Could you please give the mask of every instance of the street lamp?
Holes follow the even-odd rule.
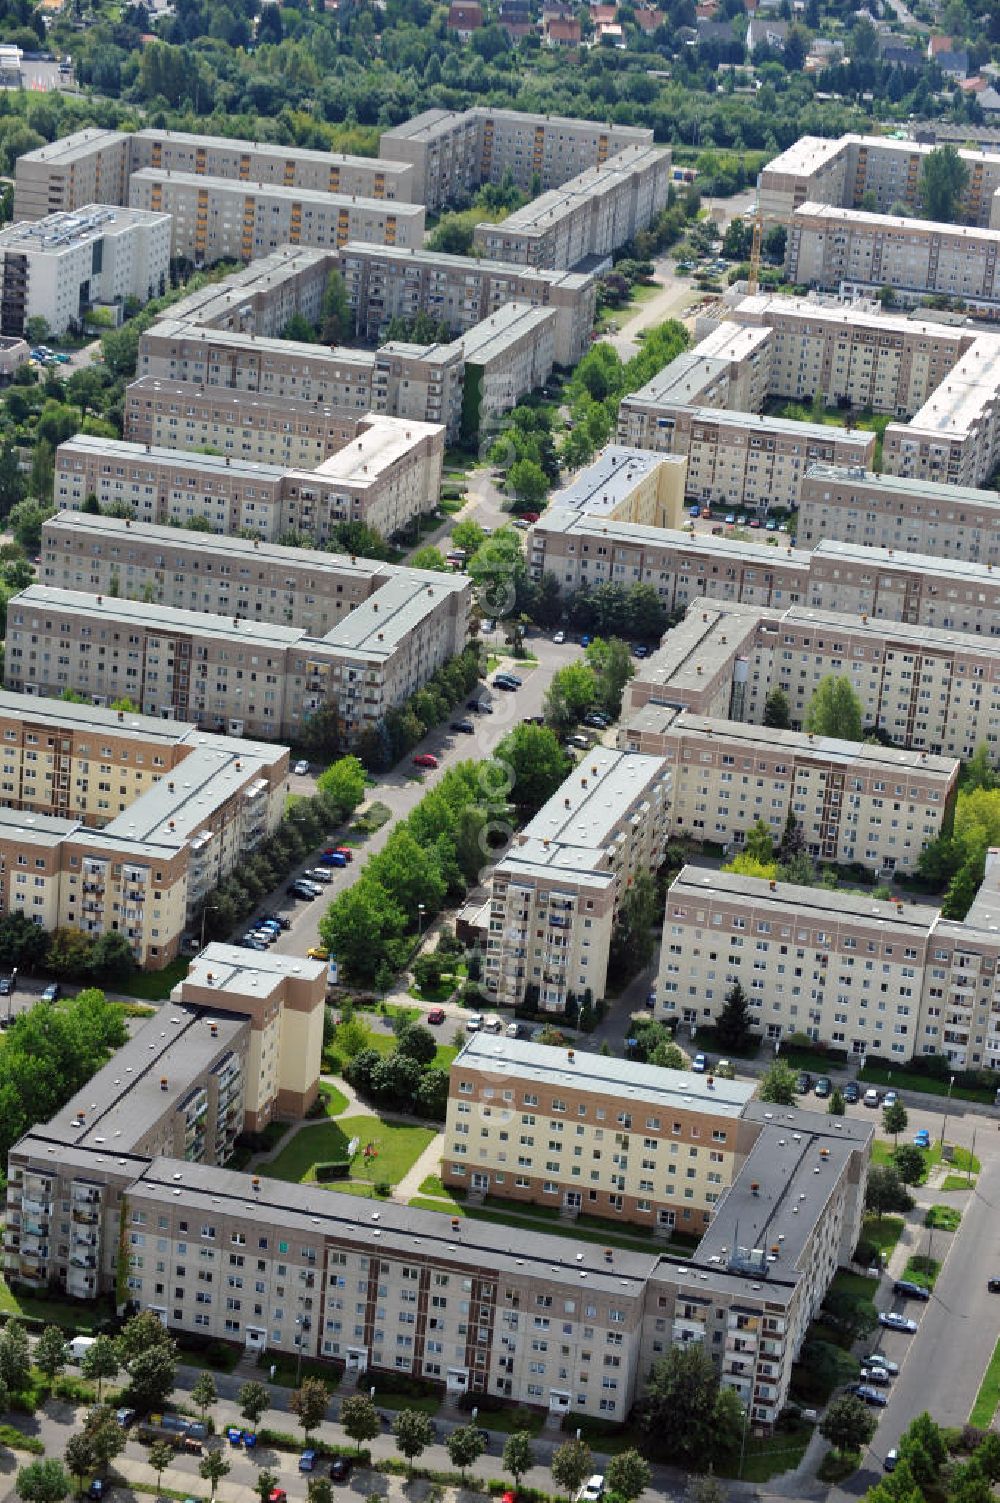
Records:
[[[943,1149],[945,1138],[945,1134],[950,1106],[951,1095],[954,1082],[956,1076],[950,1075],[946,1101],[946,1107],[942,1123],[940,1139],[940,1144]]]

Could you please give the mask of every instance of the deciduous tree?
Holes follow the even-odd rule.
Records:
[[[535,1465],[535,1457],[529,1432],[521,1430],[512,1432],[508,1437],[502,1453],[502,1467],[513,1476],[516,1491],[520,1484],[521,1477]]]
[[[796,1074],[784,1059],[776,1058],[770,1065],[762,1078],[758,1096],[762,1101],[793,1107],[796,1103],[796,1093],[795,1088]]]
[[[15,1490],[24,1503],[63,1503],[71,1491],[71,1482],[61,1462],[54,1458],[44,1458],[28,1464],[19,1470],[15,1482]]]
[[[402,1409],[397,1413],[393,1425],[393,1433],[397,1449],[406,1458],[408,1474],[412,1474],[412,1462],[420,1455],[433,1440],[433,1428],[429,1417],[422,1411],[410,1409]]]
[[[326,1385],[319,1377],[306,1377],[290,1397],[290,1408],[297,1417],[308,1441],[309,1434],[321,1424],[327,1412],[329,1394]]]
[[[459,1469],[464,1486],[467,1469],[473,1465],[485,1451],[485,1442],[477,1427],[468,1424],[451,1432],[446,1441],[446,1447],[451,1463]]]
[[[651,1468],[648,1462],[635,1448],[629,1448],[613,1456],[608,1464],[606,1479],[609,1491],[624,1503],[633,1503],[650,1484],[651,1476]]]
[[[843,1394],[836,1397],[829,1403],[820,1426],[821,1433],[840,1452],[860,1452],[868,1445],[874,1434],[877,1422],[872,1412],[864,1402],[854,1394]]]
[[[574,1496],[592,1471],[593,1459],[589,1445],[581,1439],[575,1439],[565,1442],[556,1449],[552,1456],[550,1467],[553,1479],[561,1491],[570,1497]]]
[[[806,729],[814,734],[860,743],[863,736],[863,706],[849,679],[843,675],[830,674],[821,679],[814,692],[807,710],[805,720]]]
[[[214,1500],[218,1484],[231,1470],[230,1464],[221,1451],[217,1449],[211,1449],[203,1458],[199,1464],[198,1471],[203,1480],[208,1481],[210,1485],[210,1496]]]

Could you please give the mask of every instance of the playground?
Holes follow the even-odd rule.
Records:
[[[325,1187],[336,1191],[360,1194],[370,1194],[376,1185],[396,1186],[435,1137],[435,1128],[389,1122],[375,1115],[358,1115],[302,1126],[263,1171],[270,1177],[298,1183],[316,1183],[316,1165],[350,1161],[349,1178],[329,1181]]]

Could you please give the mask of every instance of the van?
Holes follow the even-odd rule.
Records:
[[[73,1363],[80,1363],[94,1345],[96,1337],[78,1336],[68,1342],[67,1351],[67,1360]]]
[[[878,1090],[874,1088],[870,1088],[865,1091],[863,1098],[863,1103],[865,1107],[872,1108],[877,1108],[880,1100]]]
[[[485,1019],[482,1026],[484,1031],[499,1035],[503,1030],[504,1025],[502,1020],[499,1016],[491,1015]]]

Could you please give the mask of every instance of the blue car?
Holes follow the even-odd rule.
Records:
[[[316,1461],[316,1452],[312,1449],[306,1449],[301,1453],[298,1464],[298,1470],[301,1472],[310,1472],[314,1470]]]
[[[923,1149],[930,1149],[930,1132],[926,1129],[919,1129],[915,1135],[913,1141],[916,1146]]]
[[[348,863],[346,857],[340,852],[333,851],[322,853],[319,858],[319,862],[320,866],[346,867]]]

